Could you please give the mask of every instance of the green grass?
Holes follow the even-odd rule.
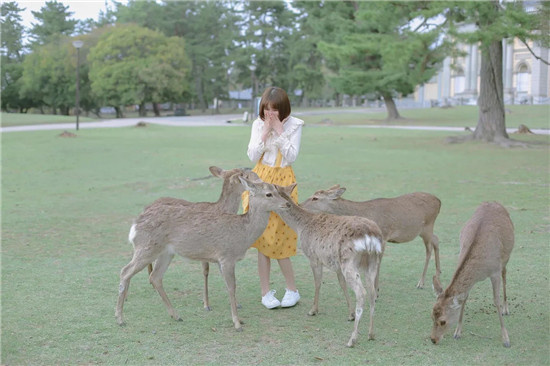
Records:
[[[508,291],[511,315],[504,318],[513,345],[509,350],[501,346],[499,321],[492,304],[490,280],[478,284],[471,292],[466,309],[463,338],[455,341],[449,333],[437,347],[428,340],[431,328],[430,311],[436,299],[428,283],[424,290],[415,289],[424,261],[424,246],[419,238],[408,244],[388,244],[381,271],[381,296],[376,304],[375,341],[367,341],[368,311],[363,318],[358,344],[352,350],[345,347],[352,328],[335,274],[325,272],[318,317],[306,316],[313,299],[313,279],[307,259],[300,253],[292,259],[302,300],[295,308],[267,311],[260,303],[255,250],[250,250],[237,267],[237,298],[242,307],[238,313],[245,323],[243,333],[234,332],[227,293],[216,266],[212,266],[210,286],[212,312],[204,312],[201,302],[202,280],[201,263],[175,258],[164,279],[164,287],[184,322],[172,321],[144,271],[133,278],[124,313],[127,327],[116,326],[114,315],[120,269],[131,259],[132,251],[127,239],[129,227],[142,208],[160,196],[174,196],[196,201],[215,201],[221,188],[220,179],[204,179],[211,164],[226,168],[252,166],[246,156],[249,128],[175,128],[150,125],[146,128],[89,129],[79,131],[76,138],[61,138],[57,132],[48,131],[3,133],[2,138],[2,313],[1,364],[102,364],[119,365],[202,364],[397,365],[543,365],[550,361],[549,262],[550,215],[549,210],[549,136],[521,136],[516,138],[537,143],[526,149],[506,149],[474,142],[454,145],[444,144],[449,133],[310,126],[305,127],[300,156],[294,167],[299,182],[300,202],[316,190],[338,183],[346,187],[345,198],[357,200],[396,195],[419,190],[435,193],[443,202],[435,230],[440,239],[443,285],[448,284],[457,262],[459,229],[482,201],[497,200],[509,210],[516,229],[516,245],[508,266]],[[276,263],[272,263],[272,288],[284,294],[284,280]],[[427,277],[431,278],[435,269],[432,258]]]
[[[54,115],[42,114],[12,113],[0,112],[0,123],[2,127],[18,126],[23,125],[39,125],[44,124],[67,123],[76,123],[76,116]],[[79,122],[84,123],[88,122],[97,121],[98,120],[94,118],[84,117],[79,117]]]
[[[386,111],[381,112],[377,109],[367,110],[363,108],[302,109],[297,107],[295,111],[299,117],[304,119],[306,123],[315,124],[350,125],[410,125],[433,126],[476,127],[478,118],[478,108],[474,106],[460,106],[451,108],[404,109],[400,110],[403,119],[390,122],[385,121]],[[524,124],[531,128],[550,129],[550,105],[513,105],[507,107],[506,126],[510,128],[517,128],[520,124]],[[5,127],[23,125],[62,123],[70,123],[75,122],[75,116],[5,113],[0,113],[1,126]],[[79,120],[83,123],[97,121],[97,119],[84,117]],[[223,110],[220,113],[229,113],[239,114],[243,111]],[[192,115],[206,114],[198,110],[187,112]],[[125,116],[137,118],[136,112]],[[116,117],[107,115],[103,118],[111,119]],[[299,113],[308,113],[303,116]],[[241,122],[238,118],[235,122]]]
[[[364,113],[360,113],[361,109],[347,109],[348,113],[343,113],[337,112],[303,117],[310,123],[327,123],[337,125],[355,124],[359,125],[363,124],[368,125],[410,125],[433,126],[476,127],[478,119],[478,108],[475,106],[457,106],[459,107],[445,108],[399,109],[402,119],[389,122],[385,120],[387,116],[386,112],[373,110],[372,112]],[[550,105],[512,105],[506,107],[506,126],[509,128],[517,128],[521,123],[532,129],[535,128],[550,129]]]

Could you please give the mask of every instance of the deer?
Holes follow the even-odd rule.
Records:
[[[209,169],[213,176],[223,179],[223,184],[221,194],[216,202],[192,202],[182,199],[167,197],[161,197],[145,208],[143,214],[147,214],[148,210],[156,210],[159,205],[175,205],[182,209],[189,209],[199,211],[207,211],[231,213],[237,213],[239,209],[241,200],[241,195],[244,191],[244,187],[238,178],[240,176],[247,177],[250,179],[258,178],[256,174],[248,169],[237,168],[229,170],[226,170],[212,165]],[[205,261],[202,264],[204,280],[203,301],[204,309],[210,312],[211,308],[209,303],[208,288],[209,262]],[[153,265],[149,263],[148,270],[149,275],[152,273]]]
[[[183,210],[177,205],[157,205],[140,215],[130,229],[129,240],[134,249],[133,256],[130,262],[121,269],[119,291],[115,314],[118,325],[124,325],[123,306],[128,293],[131,278],[146,267],[149,263],[155,262],[153,270],[149,277],[150,282],[160,295],[169,314],[174,319],[181,322],[181,318],[173,307],[162,285],[162,278],[175,254],[192,260],[217,263],[228,290],[234,327],[238,331],[242,331],[242,326],[237,314],[235,268],[236,262],[242,259],[248,249],[264,231],[267,225],[271,211],[277,210],[281,211],[290,207],[288,201],[279,194],[277,187],[257,179],[253,181],[239,175],[239,180],[250,193],[250,210],[242,215],[217,211]]]
[[[326,190],[319,190],[301,204],[300,207],[318,212],[326,212],[339,215],[359,216],[368,218],[376,222],[381,230],[386,242],[395,243],[404,243],[409,242],[419,236],[423,239],[426,251],[425,263],[421,277],[416,286],[419,289],[424,287],[425,277],[433,248],[437,277],[441,272],[439,254],[439,239],[433,232],[435,221],[440,211],[441,201],[434,195],[422,192],[415,192],[392,198],[380,198],[360,202],[348,200],[341,197],[347,188],[335,185]]]
[[[285,187],[278,187],[281,194],[290,203],[290,208],[276,209],[275,212],[298,234],[302,250],[309,260],[312,269],[315,285],[315,293],[313,305],[308,315],[312,316],[318,314],[319,295],[322,277],[323,265],[336,272],[341,287],[344,292],[350,314],[348,320],[354,320],[354,328],[346,346],[352,347],[356,344],[359,324],[362,316],[365,299],[367,293],[370,307],[369,340],[374,340],[374,320],[376,293],[375,282],[385,246],[385,242],[381,230],[375,222],[367,218],[354,216],[342,216],[324,213],[318,213],[307,210],[293,202],[290,196],[295,184]],[[352,307],[347,289],[347,285],[354,291],[356,299],[355,309]],[[367,289],[363,286],[360,278],[364,272]]]
[[[470,291],[475,284],[489,277],[492,283],[493,295],[493,301],[498,313],[501,329],[502,342],[505,347],[510,347],[510,340],[503,321],[503,315],[508,315],[509,311],[506,294],[506,266],[509,260],[514,244],[514,227],[508,212],[499,202],[484,202],[476,210],[473,215],[463,227],[460,233],[460,251],[458,265],[447,288],[443,291],[440,281],[434,275],[433,282],[434,289],[438,297],[432,311],[433,325],[431,335],[431,339],[434,344],[438,344],[441,340],[449,327],[459,322],[453,336],[458,340],[461,336],[465,305]],[[501,310],[500,299],[500,288],[502,282],[504,302]]]

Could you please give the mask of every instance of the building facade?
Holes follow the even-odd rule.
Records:
[[[444,60],[441,70],[428,82],[417,88],[414,97],[418,105],[425,106],[476,105],[479,94],[481,55],[478,45],[461,45],[464,56],[453,58],[448,57]],[[511,41],[507,40],[503,41],[503,72],[504,100],[505,104],[550,104],[550,66],[534,56],[525,44],[518,39]],[[549,49],[529,42],[529,46],[535,55],[547,61],[549,60]]]

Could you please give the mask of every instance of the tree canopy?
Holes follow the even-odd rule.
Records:
[[[102,98],[104,105],[110,105],[117,108],[122,105],[139,105],[141,115],[145,114],[145,102],[157,103],[169,101],[180,101],[187,87],[185,82],[188,70],[188,62],[183,39],[176,37],[167,37],[160,33],[137,25],[117,25],[101,36],[96,46],[90,50],[88,60],[90,64],[89,77],[93,94]]]
[[[435,75],[445,57],[452,55],[457,42],[480,44],[482,63],[479,124],[474,137],[489,141],[506,137],[503,111],[501,67],[502,50],[498,43],[516,37],[530,48],[533,44],[549,45],[550,2],[539,2],[536,8],[526,11],[524,2],[474,1],[392,1],[376,2],[354,1],[139,1],[131,0],[125,4],[116,2],[97,20],[75,21],[68,7],[57,1],[47,1],[40,11],[32,13],[36,20],[28,31],[21,26],[20,9],[16,2],[2,2],[2,108],[24,110],[30,107],[49,107],[55,112],[69,113],[69,107],[74,101],[75,49],[70,45],[73,39],[85,40],[81,52],[80,84],[83,108],[87,111],[97,110],[104,105],[114,106],[139,105],[141,113],[145,113],[145,103],[183,102],[205,110],[212,101],[227,98],[230,90],[253,88],[256,96],[268,85],[277,85],[286,89],[294,103],[301,102],[307,105],[308,99],[339,100],[342,95],[383,100],[390,119],[401,118],[393,99],[408,96]],[[27,33],[30,46],[24,45]]]

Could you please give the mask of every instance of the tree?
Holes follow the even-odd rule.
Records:
[[[40,11],[32,11],[33,16],[39,21],[36,23],[32,23],[32,27],[29,33],[31,41],[31,46],[34,47],[48,43],[62,36],[70,36],[74,32],[77,21],[69,18],[73,13],[68,11],[69,7],[55,1],[47,1]]]
[[[20,95],[25,98],[33,100],[39,107],[45,105],[51,107],[54,114],[59,111],[63,114],[68,115],[71,107],[74,105],[75,91],[75,79],[74,64],[71,63],[71,45],[68,38],[64,38],[57,41],[36,47],[32,53],[26,56],[23,62],[23,71]]]
[[[246,85],[252,85],[252,76],[249,68],[253,63],[256,67],[254,74],[255,80],[258,85],[259,92],[268,85],[276,85],[287,90],[292,98],[293,87],[291,83],[291,76],[294,65],[289,57],[290,45],[289,40],[295,32],[296,20],[297,15],[290,11],[286,2],[276,1],[252,1],[243,3],[242,19],[239,25],[242,33],[237,42],[241,48],[235,52],[234,59],[235,68],[239,76],[239,81]]]
[[[89,77],[92,91],[98,98],[102,98],[104,105],[108,105],[118,108],[122,106],[135,104],[139,105],[140,116],[145,116],[145,103],[180,102],[183,94],[187,87],[186,78],[189,67],[184,42],[181,38],[173,37],[167,37],[160,33],[135,25],[117,25],[101,36],[96,46],[90,50],[88,61],[90,65]]]
[[[1,52],[1,67],[0,71],[1,87],[1,108],[5,111],[12,108],[21,111],[25,111],[32,106],[32,101],[24,98],[20,97],[19,91],[21,87],[21,77],[23,73],[22,62],[24,58],[24,47],[23,43],[24,31],[22,24],[22,18],[20,14],[24,9],[19,8],[18,4],[14,2],[3,2],[1,5],[1,27],[2,33],[0,54]]]
[[[326,65],[334,73],[328,79],[338,92],[353,95],[370,95],[376,98],[380,97],[384,100],[389,120],[400,118],[393,97],[412,94],[415,88],[431,78],[444,58],[447,45],[439,36],[441,25],[431,21],[439,8],[438,3],[426,2],[350,2],[322,2],[309,4],[309,16],[306,20],[322,39],[319,43],[319,48],[327,61]]]
[[[480,44],[481,56],[480,83],[480,93],[478,101],[479,111],[478,123],[473,134],[466,138],[497,143],[506,146],[514,144],[506,133],[502,73],[503,41],[518,37],[526,43],[530,41],[538,42],[548,40],[548,18],[543,22],[540,14],[548,14],[548,5],[543,1],[538,11],[530,13],[525,11],[523,2],[501,2],[497,0],[489,1],[461,2],[446,3],[450,10],[446,15],[452,22],[449,30],[451,35],[460,41],[467,43]],[[473,30],[469,30],[463,25],[474,25]]]

